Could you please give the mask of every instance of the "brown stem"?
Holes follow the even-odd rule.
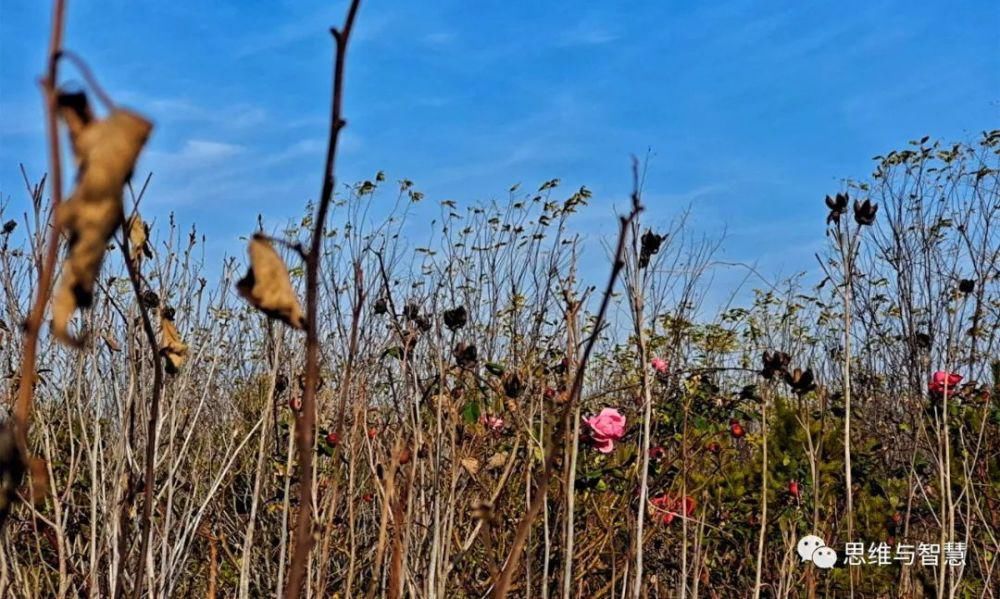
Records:
[[[361,0],[352,0],[342,30],[330,29],[335,41],[334,85],[329,135],[322,187],[309,251],[306,257],[306,364],[301,416],[296,423],[296,438],[299,457],[299,512],[297,517],[294,549],[288,572],[288,582],[283,595],[289,599],[301,596],[308,558],[312,547],[312,503],[313,447],[315,431],[315,397],[319,371],[319,339],[317,325],[319,273],[322,261],[322,243],[325,224],[335,185],[335,164],[340,132],[346,123],[342,117],[342,103],[345,59],[349,39]]]
[[[143,510],[140,524],[141,542],[135,570],[139,576],[134,585],[133,596],[138,598],[142,593],[147,572],[147,561],[145,557],[149,547],[153,496],[157,427],[163,383],[163,371],[158,342],[148,311],[142,301],[141,274],[131,258],[129,250],[129,234],[123,208],[119,219],[122,224],[122,242],[120,246],[124,262],[132,285],[147,341],[149,345],[154,367],[154,378],[150,405],[145,456],[144,491]]]
[[[49,215],[51,229],[44,261],[39,272],[39,280],[34,304],[24,327],[25,331],[20,368],[20,381],[13,413],[13,423],[16,441],[22,458],[28,463],[32,463],[27,442],[33,404],[33,393],[36,377],[36,365],[38,338],[50,293],[60,239],[60,233],[55,213],[62,200],[62,192],[59,135],[57,116],[57,85],[59,56],[61,51],[64,26],[65,0],[55,0],[54,4],[47,63],[46,77],[41,82],[43,90],[49,153],[51,183],[50,190],[52,208]],[[33,471],[32,476],[38,475]]]

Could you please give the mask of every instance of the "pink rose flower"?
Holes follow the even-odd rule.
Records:
[[[658,357],[654,357],[650,362],[653,369],[662,374],[666,373],[668,369],[668,363],[663,359]]]
[[[489,430],[496,431],[502,430],[506,422],[500,417],[483,414],[480,418],[480,423]]]
[[[950,395],[958,384],[963,379],[962,375],[955,373],[940,371],[936,371],[932,376],[928,387],[931,394],[943,394],[947,390]]]
[[[593,447],[601,453],[609,453],[613,450],[614,442],[624,437],[626,420],[624,416],[619,413],[617,409],[604,407],[598,415],[583,419],[590,429],[590,437]]]

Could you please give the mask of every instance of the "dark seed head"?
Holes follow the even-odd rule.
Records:
[[[796,393],[801,395],[816,389],[816,385],[814,380],[814,376],[810,369],[802,370],[797,367],[794,371],[785,373],[785,381],[792,389]]]
[[[402,314],[404,318],[411,319],[416,319],[419,315],[419,308],[416,304],[412,303],[408,303],[404,306]]]
[[[463,343],[459,343],[455,348],[453,353],[459,366],[464,367],[473,365],[477,362],[478,356],[476,345],[467,345]]]
[[[841,216],[846,212],[848,204],[848,195],[845,193],[838,193],[833,197],[827,195],[825,198],[825,203],[830,211],[827,218],[827,223],[839,223]]]
[[[641,236],[641,248],[639,262],[640,269],[648,266],[651,257],[658,253],[666,236],[654,233],[649,229]]]
[[[461,328],[465,326],[467,322],[467,309],[463,306],[459,306],[459,307],[445,311],[443,317],[446,327],[453,331]]]
[[[523,393],[523,384],[520,379],[515,373],[505,377],[504,383],[503,383],[505,395],[510,398],[517,398]]]
[[[854,205],[854,217],[856,222],[860,225],[865,226],[869,226],[873,224],[875,219],[878,208],[878,204],[873,204],[869,199],[862,202],[855,200]]]
[[[784,352],[778,351],[765,351],[763,355],[763,368],[760,375],[769,380],[773,379],[776,374],[784,374],[790,362],[790,356]]]
[[[160,303],[160,298],[156,293],[149,289],[146,289],[140,296],[140,301],[143,306],[148,309],[154,309],[158,307]]]

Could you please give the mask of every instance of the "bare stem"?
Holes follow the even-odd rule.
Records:
[[[322,186],[309,251],[306,258],[306,346],[304,387],[302,402],[302,413],[296,424],[296,437],[299,456],[299,511],[297,517],[294,548],[288,572],[288,582],[283,595],[288,598],[300,597],[308,559],[313,544],[312,519],[313,448],[315,432],[315,404],[316,388],[319,375],[319,339],[317,327],[319,275],[322,260],[322,244],[326,219],[333,196],[335,181],[335,165],[340,132],[346,123],[342,116],[342,104],[345,60],[349,39],[361,0],[352,0],[342,30],[330,29],[335,41],[334,86],[328,144]]]
[[[59,135],[57,116],[57,92],[58,66],[64,28],[65,0],[55,0],[54,4],[47,63],[46,77],[41,82],[45,105],[45,112],[49,151],[51,207],[47,249],[40,271],[36,297],[28,318],[24,325],[25,332],[20,367],[20,381],[13,414],[13,421],[16,441],[22,457],[27,460],[30,455],[27,438],[30,425],[35,381],[38,338],[50,294],[60,238],[58,223],[54,216],[62,200],[62,192]]]

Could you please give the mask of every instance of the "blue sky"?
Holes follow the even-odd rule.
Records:
[[[630,186],[629,155],[653,151],[646,187],[647,220],[665,222],[690,204],[696,230],[711,234],[727,228],[726,258],[758,263],[770,275],[813,268],[812,254],[823,242],[823,194],[837,190],[843,177],[863,178],[871,169],[871,157],[924,135],[952,140],[968,139],[1000,122],[1000,5],[991,0],[956,2],[533,2],[448,0],[432,2],[372,0],[363,4],[349,60],[341,182],[363,179],[383,168],[390,179],[412,178],[436,213],[436,201],[502,199],[513,182],[531,187],[557,176],[569,191],[585,183],[595,195],[580,224],[593,241],[613,231],[612,209],[623,206]],[[326,28],[341,21],[345,3],[313,0],[70,1],[66,45],[87,59],[107,90],[122,103],[151,115],[158,127],[137,172],[155,172],[144,212],[161,220],[172,210],[183,225],[195,222],[210,236],[210,252],[241,254],[238,237],[253,229],[259,211],[274,225],[300,214],[304,203],[318,194],[327,123],[332,43]],[[44,64],[50,2],[0,0],[0,191],[16,211],[27,205],[18,167],[21,161],[34,177],[45,170],[40,96],[35,82]]]

